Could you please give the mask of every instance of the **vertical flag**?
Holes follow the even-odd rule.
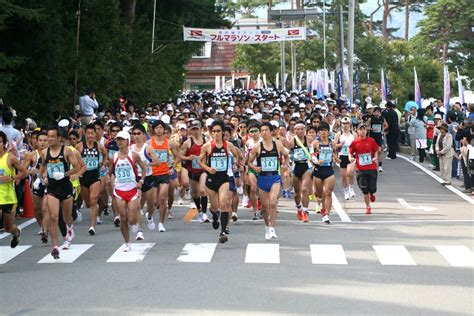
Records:
[[[338,101],[339,99],[340,101],[342,94],[343,76],[342,74],[343,70],[341,68],[338,73],[337,84]]]
[[[308,93],[312,91],[310,91],[311,85],[311,72],[307,70],[306,73],[306,89],[308,92]]]
[[[221,77],[222,83],[222,90],[225,90],[226,88],[226,83],[225,76],[223,76]]]
[[[385,90],[386,92],[385,91],[387,98],[390,93],[390,85],[386,71],[384,74],[385,78],[384,76],[385,84]]]
[[[355,76],[355,99],[360,100],[359,93],[359,69],[356,69]]]
[[[249,76],[247,76],[247,90],[249,90],[250,85],[250,81],[251,77]]]
[[[415,102],[417,103],[419,110],[421,107],[421,91],[418,80],[416,70],[416,68],[414,68],[414,90]]]
[[[299,80],[298,85],[298,91],[301,92],[302,88],[302,81],[304,73],[302,72],[300,72]]]
[[[256,82],[257,88],[257,89],[261,89],[261,81],[260,76],[261,76],[259,72],[257,79],[257,84]]]
[[[336,92],[335,79],[335,71],[331,71],[330,74],[330,88],[329,92],[331,93],[335,93]]]
[[[465,103],[464,94],[464,89],[463,87],[461,78],[459,72],[459,70],[456,66],[457,74],[458,91],[459,97],[459,101],[461,104],[461,105]]]
[[[387,97],[385,85],[385,76],[382,67],[381,72],[381,81],[380,86],[381,96],[381,100],[385,102],[387,101]]]
[[[275,89],[278,90],[279,88],[279,73],[276,73],[275,85]]]
[[[371,93],[370,84],[370,76],[369,69],[367,66],[366,71],[367,83],[368,91],[368,95],[369,97]]]
[[[219,91],[220,89],[220,78],[219,76],[215,76],[215,91]]]
[[[282,86],[283,88],[283,83],[285,83],[285,85],[288,77],[288,75],[286,72],[283,77]]]
[[[232,89],[235,89],[235,75],[236,74],[232,73],[232,77],[231,81],[232,79],[231,85]]]
[[[344,67],[344,73],[345,79],[347,83],[347,88],[348,94],[347,98],[349,103],[349,108],[352,108],[353,100],[353,87],[351,82],[350,81],[349,71],[348,67]]]
[[[267,89],[267,80],[265,72],[263,75],[263,83],[264,89]]]
[[[448,67],[446,64],[444,67],[444,105],[447,113],[450,109],[450,103],[449,105],[450,99],[450,83],[449,76]]]

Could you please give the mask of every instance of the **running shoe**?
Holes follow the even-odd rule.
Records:
[[[212,226],[216,231],[219,227],[219,218],[220,212],[217,212],[212,214]]]
[[[265,239],[267,240],[271,240],[272,238],[272,234],[270,228],[271,227],[265,227]]]
[[[222,232],[219,237],[219,241],[220,243],[224,243],[228,241],[228,238],[226,233],[224,232]]]
[[[52,249],[51,254],[52,255],[54,259],[59,259],[59,248],[60,247],[56,246]]]
[[[374,194],[370,193],[369,192],[369,196],[370,200],[372,203],[376,201],[376,198]]]
[[[270,231],[271,239],[277,239],[277,237],[276,232],[274,227],[270,227]]]
[[[189,190],[186,190],[185,195],[185,199],[187,200],[191,200],[190,190],[189,192]]]
[[[45,233],[43,233],[41,237],[41,239],[42,243],[46,244],[48,241],[48,235]]]
[[[364,214],[369,215],[371,214],[371,207],[366,207],[366,213]]]
[[[314,201],[313,202],[317,200],[316,196],[314,195],[316,194],[313,194],[309,195],[309,197],[310,201]]]
[[[91,226],[88,231],[91,236],[95,235],[95,228],[92,226]]]
[[[198,221],[199,223],[203,223],[204,222],[203,219],[203,212],[199,212],[198,217]]]
[[[99,215],[98,217],[97,215],[96,220],[96,224],[100,225],[101,223],[102,225],[102,221]]]
[[[153,217],[149,218],[147,216],[147,226],[149,230],[155,230],[156,226],[154,222]]]
[[[203,213],[202,218],[203,222],[205,223],[209,223],[210,221],[207,214],[205,213]]]
[[[169,219],[173,219],[174,217],[172,212],[170,211],[172,210],[168,210],[167,213],[167,218]]]
[[[349,193],[351,198],[354,198],[356,195],[354,189],[352,185],[350,185],[349,188]]]
[[[257,214],[259,213],[257,212],[255,212],[253,218],[251,219],[256,220],[258,220],[259,219]]]
[[[330,224],[330,219],[328,214],[325,214],[322,219],[322,221],[326,223],[326,224]]]
[[[140,230],[137,232],[136,239],[137,241],[144,240],[144,234],[142,230]]]
[[[37,235],[39,236],[43,235],[43,230],[39,230],[41,231],[38,231]]]
[[[77,223],[82,222],[83,216],[82,217],[82,212],[79,210],[75,211],[77,212],[77,217],[75,221]]]
[[[178,205],[183,205],[184,203],[183,199],[180,197],[178,200]]]
[[[161,232],[166,232],[166,230],[163,224],[164,223],[159,223],[158,227],[158,231]]]
[[[249,200],[248,196],[244,195],[242,201],[242,206],[243,208],[246,207],[248,208],[248,205],[247,207]]]
[[[345,200],[349,200],[350,199],[350,195],[349,190],[350,189],[346,188],[344,190],[344,198]]]
[[[302,221],[303,219],[303,211],[300,209],[298,209],[297,212],[297,217],[298,221]]]
[[[383,171],[383,169],[381,165],[380,167],[379,165],[378,172],[382,173]]]
[[[318,214],[321,213],[321,208],[319,204],[316,204],[315,208],[315,212]]]
[[[114,223],[115,227],[120,227],[120,221],[121,223],[120,218],[119,216],[115,216],[114,219]]]
[[[106,205],[103,209],[102,214],[103,212],[104,216],[108,216],[110,214],[107,206]]]
[[[309,213],[307,212],[302,212],[302,221],[306,223],[309,222]]]
[[[131,252],[131,244],[129,243],[125,243],[123,250],[123,252]]]
[[[234,222],[236,222],[238,220],[238,216],[236,212],[232,212],[232,216],[231,217]]]
[[[240,195],[244,194],[243,193],[243,187],[241,186],[237,188],[237,193]]]
[[[70,241],[66,240],[65,240],[62,247],[63,250],[67,250],[69,249],[71,245]]]
[[[10,245],[11,248],[14,248],[19,244],[21,232],[21,230],[18,226],[18,235],[12,237]]]
[[[67,229],[66,240],[70,242],[74,239],[75,235],[73,227],[73,225],[67,225]]]
[[[138,231],[138,227],[135,223],[135,225],[130,225],[130,231],[133,233],[137,233]]]
[[[230,233],[230,231],[229,226],[227,226],[224,231],[225,233],[225,234],[229,235]]]

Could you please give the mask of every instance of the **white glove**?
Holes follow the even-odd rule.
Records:
[[[33,185],[33,189],[38,190],[41,183],[41,180],[38,178],[34,181]]]
[[[65,173],[63,172],[54,172],[53,174],[53,178],[58,181],[63,179],[65,177]]]

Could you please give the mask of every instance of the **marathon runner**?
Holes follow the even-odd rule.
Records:
[[[356,196],[353,186],[354,182],[354,164],[351,162],[350,157],[349,148],[352,142],[356,139],[357,135],[356,133],[352,131],[351,125],[351,121],[348,117],[344,117],[341,121],[342,126],[342,130],[336,134],[334,141],[334,146],[339,152],[339,157],[338,162],[340,166],[340,173],[342,185],[344,193],[344,199],[347,200]]]

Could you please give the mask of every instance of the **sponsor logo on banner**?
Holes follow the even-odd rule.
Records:
[[[203,35],[203,31],[201,30],[190,30],[190,36],[193,37],[202,37]]]
[[[290,31],[289,29],[287,35],[290,36],[299,36],[300,34],[300,30],[298,29],[291,29]]]

